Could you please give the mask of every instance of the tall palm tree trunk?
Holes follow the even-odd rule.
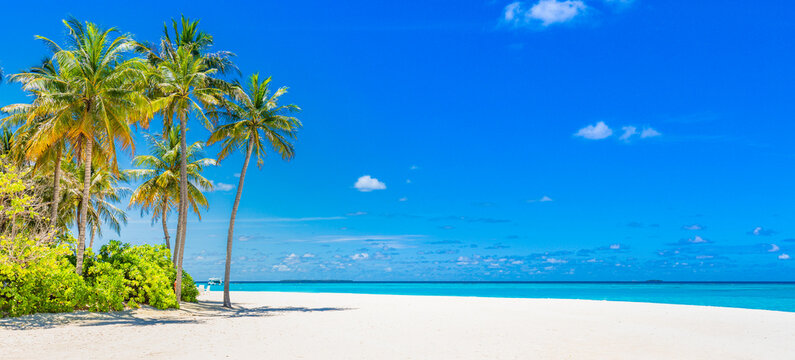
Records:
[[[180,248],[176,251],[177,261],[175,291],[177,302],[181,301],[182,270],[183,266],[182,259],[184,252],[186,232],[187,202],[187,161],[186,157],[187,153],[186,136],[187,114],[181,114],[180,119],[180,131],[181,135],[180,142],[180,178],[179,189],[180,193],[179,202],[179,216],[176,242]]]
[[[58,208],[60,200],[60,183],[61,169],[62,151],[59,144],[58,146],[56,157],[53,174],[53,190],[52,205],[50,222],[51,230],[54,234],[57,227],[58,213]]]
[[[88,207],[90,199],[91,168],[92,162],[93,134],[91,133],[87,135],[87,140],[84,146],[84,176],[83,191],[80,211],[78,233],[79,231],[76,258],[76,272],[78,275],[82,275],[83,265],[83,260],[85,248],[86,232],[86,224]]]
[[[231,303],[229,289],[231,266],[231,259],[235,221],[238,208],[240,202],[246,173],[250,158],[251,158],[254,143],[249,138],[248,142],[246,155],[240,175],[239,183],[237,189],[236,197],[234,202],[229,225],[227,241],[226,258],[224,282],[224,289],[223,306],[231,309]]]
[[[93,247],[95,236],[97,229],[95,224],[92,228],[91,232],[90,243],[89,248],[93,249]]]
[[[171,250],[170,237],[167,225],[167,216],[168,204],[165,200],[162,205],[161,212],[161,216],[163,231],[164,232],[165,244],[169,250]]]

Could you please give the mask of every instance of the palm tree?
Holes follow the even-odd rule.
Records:
[[[228,60],[231,53],[224,52],[209,54],[204,51],[212,44],[212,37],[197,30],[198,22],[182,17],[182,28],[174,21],[175,40],[170,38],[166,26],[164,38],[161,42],[163,48],[158,52],[153,48],[137,43],[137,50],[147,53],[147,57],[154,68],[148,79],[150,97],[154,108],[163,114],[164,126],[170,126],[175,117],[180,123],[180,154],[187,154],[186,132],[188,118],[191,113],[205,124],[208,129],[212,129],[212,125],[205,114],[205,108],[211,109],[218,105],[229,87],[227,83],[214,77],[233,66]],[[174,263],[177,273],[181,275],[184,252],[187,219],[188,201],[187,158],[181,155],[180,169],[178,219],[174,253]],[[177,282],[175,286],[177,299],[181,298],[181,276],[177,276]]]
[[[278,105],[279,98],[287,92],[287,87],[281,87],[272,95],[268,87],[271,80],[270,77],[260,83],[258,73],[250,76],[250,82],[245,92],[241,91],[236,92],[235,100],[226,102],[223,110],[212,111],[209,115],[215,118],[223,118],[229,122],[217,128],[208,141],[208,145],[222,141],[222,148],[219,154],[219,161],[238,149],[245,149],[245,155],[230,220],[227,238],[227,246],[224,285],[224,307],[231,307],[229,288],[232,246],[236,214],[240,201],[247,169],[252,154],[256,152],[259,168],[263,165],[266,149],[271,148],[277,151],[285,161],[294,157],[294,147],[291,141],[302,124],[297,118],[285,114],[300,111],[297,105]]]
[[[20,149],[19,153],[34,161],[34,170],[39,170],[43,165],[47,167],[53,163],[52,176],[53,181],[52,190],[52,199],[50,213],[50,223],[51,231],[57,230],[60,193],[61,162],[64,154],[66,142],[64,133],[50,134],[58,138],[52,145],[39,154],[31,154],[30,145],[39,140],[34,137],[40,125],[54,114],[48,113],[47,102],[52,102],[55,95],[66,92],[68,83],[54,65],[52,61],[47,59],[39,66],[22,73],[12,76],[12,80],[21,82],[26,89],[32,92],[35,97],[31,104],[15,104],[4,107],[2,111],[9,114],[2,122],[7,126],[19,126],[14,137],[15,143]],[[22,161],[21,157],[16,161]]]
[[[141,207],[141,214],[152,211],[152,222],[161,219],[166,246],[171,250],[170,238],[167,225],[167,215],[179,201],[180,158],[181,160],[179,129],[171,128],[167,131],[164,139],[149,136],[150,150],[151,155],[144,155],[136,156],[133,160],[134,166],[143,168],[124,171],[133,180],[144,180],[134,191],[130,199],[130,206],[135,205]],[[208,202],[201,189],[212,190],[212,183],[201,175],[205,166],[212,166],[216,164],[215,160],[201,157],[203,153],[203,143],[196,142],[187,147],[188,201],[192,209],[201,220],[200,207],[208,209]]]
[[[119,186],[120,182],[126,181],[126,177],[116,175],[106,167],[94,166],[92,170],[90,185],[91,198],[88,207],[86,221],[90,234],[89,248],[93,248],[95,236],[103,234],[103,224],[120,235],[121,225],[127,223],[127,217],[125,212],[114,204],[119,203],[121,199],[131,193],[129,188]],[[81,190],[82,184],[80,178],[84,171],[84,166],[68,161],[65,165],[65,181],[69,184],[65,196],[64,221],[68,224],[80,223],[81,219],[79,211],[82,207],[82,194]]]
[[[111,171],[118,172],[116,156],[116,140],[125,149],[135,149],[130,124],[139,120],[145,127],[151,114],[149,105],[138,87],[142,84],[144,63],[139,58],[126,58],[125,54],[134,48],[127,35],[112,36],[117,32],[115,28],[104,30],[89,21],[84,24],[72,18],[63,21],[69,32],[68,41],[69,47],[65,49],[52,40],[37,35],[54,50],[53,62],[65,79],[64,91],[54,94],[42,92],[46,100],[38,110],[43,114],[51,114],[37,130],[29,151],[35,157],[59,141],[64,135],[70,139],[78,156],[84,166],[82,199],[78,219],[78,241],[76,255],[76,273],[82,273],[90,194],[92,158],[96,140],[105,148]],[[46,77],[25,79],[23,75],[21,81],[32,90],[48,81],[54,81]]]

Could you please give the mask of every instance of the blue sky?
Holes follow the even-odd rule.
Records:
[[[787,2],[602,0],[497,1],[347,2],[342,3],[253,1],[218,7],[203,1],[136,2],[132,8],[123,2],[59,2],[35,7],[36,16],[6,16],[0,27],[0,64],[8,74],[36,63],[47,51],[32,35],[63,39],[62,18],[71,15],[121,29],[143,40],[158,40],[163,22],[181,14],[200,19],[202,28],[215,36],[216,48],[233,51],[243,75],[258,72],[273,76],[275,85],[291,87],[284,100],[303,107],[296,159],[288,163],[271,156],[262,169],[249,168],[236,229],[233,270],[234,280],[327,279],[394,280],[795,280],[795,203],[795,152],[791,144],[795,126],[795,91],[794,4]],[[184,266],[199,279],[222,275],[226,231],[242,156],[232,156],[205,174],[219,186],[209,197],[211,208],[200,221],[191,216]],[[130,209],[131,220],[119,238],[134,243],[161,243],[161,227]],[[16,84],[0,84],[1,103],[27,101]],[[197,122],[191,122],[190,140],[205,140],[209,133]],[[7,13],[29,12],[27,5],[6,4]],[[138,153],[147,151],[140,131]]]

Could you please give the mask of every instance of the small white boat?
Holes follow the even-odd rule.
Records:
[[[223,281],[219,278],[209,278],[207,284],[210,285],[219,285],[223,284]]]

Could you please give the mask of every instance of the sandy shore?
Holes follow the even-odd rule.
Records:
[[[213,359],[217,358],[252,359],[677,359],[795,359],[795,313],[710,307],[598,301],[335,294],[240,292],[231,294],[238,307],[234,310],[222,310],[217,306],[222,293],[214,292],[201,297],[201,303],[185,305],[182,310],[160,311],[145,309],[107,314],[50,314],[0,320],[0,359]]]

